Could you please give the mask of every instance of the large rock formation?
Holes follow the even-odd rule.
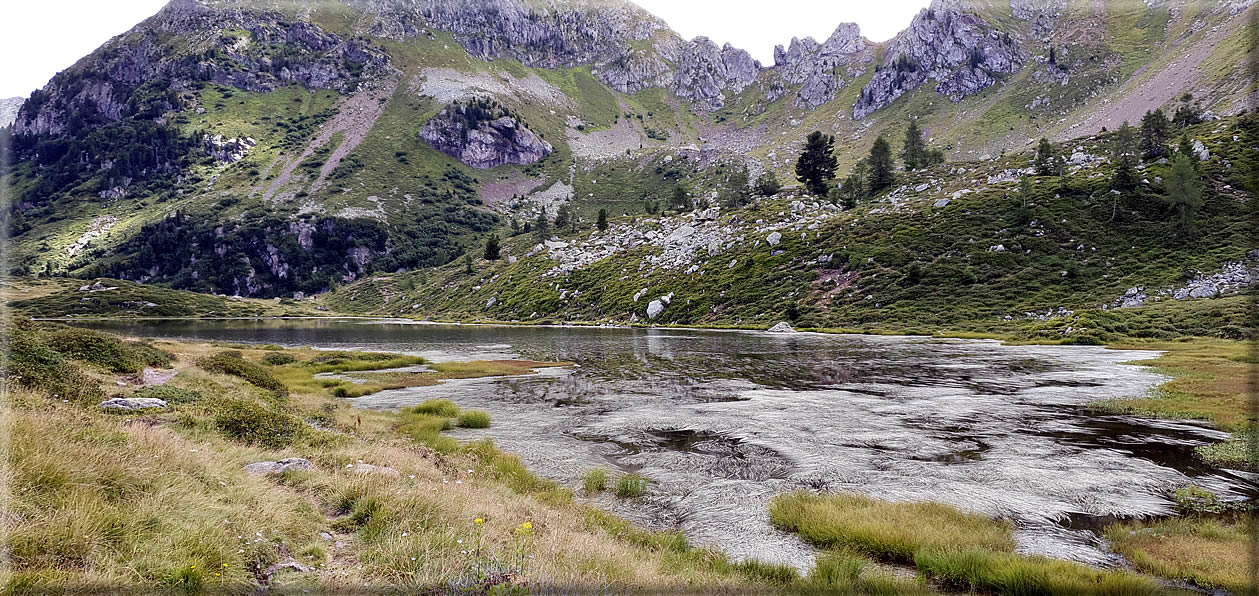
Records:
[[[34,92],[18,112],[14,125],[14,133],[32,135],[61,135],[71,127],[77,130],[118,122],[126,118],[154,119],[171,110],[184,109],[177,95],[195,81],[209,81],[251,91],[268,91],[293,81],[312,88],[352,91],[361,77],[377,75],[388,66],[388,57],[382,50],[358,38],[347,39],[324,31],[312,23],[293,20],[279,12],[210,6],[198,0],[175,0],[125,35],[114,38],[85,59],[58,74],[42,89]],[[283,46],[283,53],[274,53],[273,48]]]
[[[863,90],[853,110],[853,118],[860,119],[881,108],[889,105],[906,92],[914,90],[931,78],[937,81],[936,91],[956,102],[997,82],[994,75],[1017,72],[1023,61],[1017,44],[1009,36],[994,29],[978,15],[962,11],[957,2],[936,0],[931,7],[920,12],[913,20],[909,28],[897,35],[889,44],[885,52],[883,65]]]
[[[726,44],[721,48],[706,37],[698,37],[683,48],[677,57],[677,69],[669,89],[679,97],[690,99],[699,107],[712,110],[720,109],[724,104],[726,90],[737,93],[758,79],[761,65],[745,51]]]
[[[533,163],[552,153],[553,147],[526,127],[516,116],[492,101],[474,99],[468,102],[456,102],[447,106],[421,128],[419,135],[434,148],[458,159],[469,166],[485,169],[507,164],[526,165]]]
[[[872,61],[872,53],[866,40],[861,37],[859,27],[853,23],[845,23],[838,26],[826,42],[819,44],[809,36],[803,39],[793,38],[787,49],[780,45],[775,47],[775,70],[783,84],[772,88],[769,99],[774,101],[785,92],[785,85],[801,85],[793,102],[796,106],[813,108],[833,99],[843,85],[842,70],[848,70],[849,76],[859,76],[861,71],[860,65]]]

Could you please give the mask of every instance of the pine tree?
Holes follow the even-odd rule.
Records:
[[[896,182],[890,144],[880,135],[873,144],[868,160],[869,173],[866,191],[868,195],[873,195],[890,186]]]
[[[1131,125],[1125,120],[1121,127],[1115,134],[1112,140],[1112,160],[1115,165],[1115,169],[1111,183],[1111,188],[1122,192],[1131,189],[1136,185],[1134,136]]]
[[[1167,155],[1167,142],[1170,123],[1166,116],[1160,108],[1153,111],[1147,111],[1142,120],[1140,131],[1140,150],[1146,159],[1157,159]]]
[[[846,210],[854,208],[858,203],[860,199],[864,198],[866,194],[866,180],[868,173],[868,168],[864,160],[860,160],[854,165],[853,169],[844,181],[842,187],[840,199],[841,206]]]
[[[837,161],[834,155],[834,137],[815,131],[808,135],[804,149],[797,161],[795,169],[798,181],[804,184],[806,188],[811,194],[819,196],[826,196],[829,183],[834,179]]]
[[[606,231],[608,228],[608,214],[606,208],[601,208],[598,213],[596,225],[599,231]]]
[[[691,203],[687,189],[681,184],[676,184],[673,190],[670,202],[671,207],[679,211],[686,211],[691,209]]]
[[[474,272],[473,266],[473,262],[472,258],[470,254],[465,253],[463,260],[465,268],[465,274],[472,275]]]
[[[549,223],[544,209],[538,216],[533,229],[538,242],[543,242],[548,239],[550,235],[549,230]]]
[[[1194,165],[1192,157],[1182,153],[1178,153],[1171,158],[1171,170],[1165,182],[1166,195],[1163,199],[1171,208],[1177,219],[1177,233],[1182,236],[1193,235],[1195,216],[1203,201],[1203,184]]]
[[[563,233],[563,229],[569,226],[570,211],[567,205],[565,205],[558,208],[554,223],[556,229]]]
[[[922,131],[915,120],[911,120],[907,129],[904,144],[901,155],[906,171],[911,171],[928,166],[930,159],[922,135]]]
[[[732,208],[744,205],[751,201],[748,186],[748,172],[746,166],[742,164],[734,164],[725,179],[720,195],[720,202],[723,206]]]
[[[776,176],[772,171],[765,171],[756,181],[756,190],[759,195],[764,196],[771,196],[777,193],[780,189],[781,185]]]
[[[497,261],[500,257],[500,244],[498,236],[495,234],[490,234],[485,242],[484,253],[484,259],[491,261]]]
[[[1037,151],[1034,163],[1037,175],[1042,176],[1048,176],[1055,174],[1056,158],[1052,147],[1046,138],[1041,138],[1038,144]]]

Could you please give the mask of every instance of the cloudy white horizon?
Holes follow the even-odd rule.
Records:
[[[811,36],[820,41],[825,40],[840,22],[856,22],[867,38],[877,42],[888,39],[907,26],[912,16],[928,4],[930,0],[885,0],[877,4],[810,0],[633,0],[640,6],[664,20],[684,38],[705,36],[720,44],[728,43],[746,50],[766,67],[773,64],[773,46],[787,45],[793,37]],[[4,76],[0,80],[0,97],[24,97],[46,84],[53,75],[158,11],[168,0],[44,0],[39,2],[19,1],[5,7],[7,18],[0,22],[0,54],[6,61]]]

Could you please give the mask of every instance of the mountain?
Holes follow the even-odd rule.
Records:
[[[870,42],[854,24],[839,24],[827,40],[795,39],[775,49],[774,65],[761,65],[742,50],[701,37],[685,41],[657,17],[620,0],[390,0],[298,1],[174,0],[155,15],[90,54],[26,99],[8,132],[16,160],[2,173],[15,198],[4,214],[13,238],[13,272],[117,278],[217,294],[274,297],[321,293],[373,276],[439,267],[480,249],[485,236],[567,210],[587,230],[604,208],[619,226],[665,226],[654,215],[680,185],[694,202],[714,204],[744,167],[751,179],[769,171],[788,181],[803,137],[815,129],[834,136],[841,172],[865,155],[879,134],[899,143],[911,118],[949,161],[909,189],[882,194],[881,202],[938,194],[977,170],[1001,177],[1042,135],[1057,141],[1063,153],[1105,154],[1091,136],[1159,107],[1172,111],[1187,105],[1208,120],[1241,112],[1253,98],[1241,64],[1250,56],[1246,3],[1179,1],[1069,3],[1061,0],[936,0],[887,43]],[[795,204],[822,203],[796,194],[723,213],[718,221],[785,221]],[[1232,244],[1201,265],[1205,272],[1240,256]],[[1229,153],[1212,127],[1196,132],[1216,155]],[[755,303],[769,289],[748,288],[745,304]],[[523,308],[496,316],[529,318]],[[1233,117],[1226,126],[1242,130],[1247,125]],[[974,207],[1009,209],[995,201]],[[976,188],[968,182],[945,194]]]

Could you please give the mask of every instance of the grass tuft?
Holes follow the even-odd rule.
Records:
[[[457,426],[465,428],[476,428],[478,429],[489,428],[490,424],[490,415],[487,411],[481,410],[460,411],[457,417]]]
[[[607,489],[608,481],[609,476],[607,470],[602,468],[595,468],[588,471],[583,478],[583,487],[587,495],[594,495]]]
[[[616,495],[621,498],[635,498],[640,496],[645,493],[648,484],[648,480],[642,476],[636,473],[628,473],[618,477],[614,491]]]

